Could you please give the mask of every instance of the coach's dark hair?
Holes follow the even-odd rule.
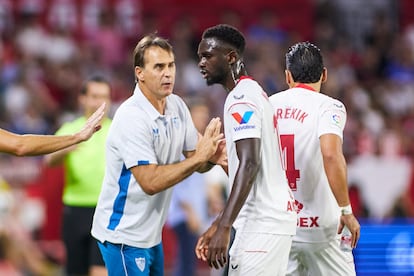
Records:
[[[315,83],[319,81],[322,74],[324,68],[323,59],[319,48],[313,44],[309,42],[301,42],[295,44],[291,46],[286,54],[286,69],[290,71],[295,82],[304,83]]]
[[[202,37],[203,39],[210,38],[216,38],[221,41],[227,43],[236,49],[239,55],[242,55],[245,49],[245,43],[246,45],[245,39],[243,35],[239,30],[232,26],[225,24],[220,24],[209,28],[204,31]]]
[[[111,89],[111,86],[108,80],[102,75],[93,75],[85,80],[82,85],[80,92],[81,94],[85,95],[87,91],[87,87],[89,83],[94,82],[98,83],[102,83],[107,84]]]
[[[173,48],[169,42],[165,39],[156,35],[157,34],[151,34],[142,38],[137,44],[133,52],[133,57],[134,67],[138,66],[140,67],[144,67],[145,63],[144,58],[145,51],[152,46],[156,46],[161,48],[171,53],[173,52]]]

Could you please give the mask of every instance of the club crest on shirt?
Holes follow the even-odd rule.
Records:
[[[140,258],[135,258],[135,262],[140,271],[142,272],[144,271],[146,262],[144,257],[138,257]]]
[[[337,125],[340,125],[341,123],[341,116],[337,114],[333,114],[332,117],[333,122]]]

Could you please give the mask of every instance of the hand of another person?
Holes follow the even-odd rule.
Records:
[[[88,119],[83,128],[76,134],[80,139],[80,141],[85,141],[89,139],[96,132],[101,129],[100,121],[101,121],[105,113],[105,107],[106,103],[103,103]]]
[[[219,132],[221,128],[221,123],[220,118],[216,117],[211,120],[207,126],[203,136],[199,137],[199,140],[196,149],[196,154],[206,163],[217,151],[220,142],[223,138],[223,134]]]
[[[348,228],[352,235],[352,240],[351,244],[352,248],[356,248],[358,240],[359,240],[360,236],[360,225],[358,221],[353,214],[350,214],[346,215],[341,215],[340,220],[340,224],[338,228],[338,234],[342,233],[342,231],[345,225]]]
[[[227,166],[228,164],[227,154],[226,147],[226,142],[224,138],[218,141],[218,145],[216,153],[211,157],[209,161],[218,165],[223,166]]]

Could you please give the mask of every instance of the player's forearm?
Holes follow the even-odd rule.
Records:
[[[324,157],[324,165],[329,184],[339,206],[345,206],[350,204],[349,196],[348,191],[346,169],[346,163],[345,159],[343,155],[334,155],[336,156]]]
[[[251,166],[240,166],[236,174],[235,178],[229,197],[222,214],[220,218],[219,225],[221,227],[230,227],[232,226],[247,198],[251,190],[253,184],[256,178],[257,173],[259,169],[259,165],[258,164]]]

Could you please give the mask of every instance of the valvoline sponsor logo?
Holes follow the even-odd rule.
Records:
[[[236,113],[232,113],[233,118],[238,122],[240,126],[234,128],[234,131],[238,131],[246,129],[253,129],[257,126],[253,125],[249,125],[248,123],[254,113],[253,111],[245,111],[243,115],[239,115],[241,114],[237,112]]]

